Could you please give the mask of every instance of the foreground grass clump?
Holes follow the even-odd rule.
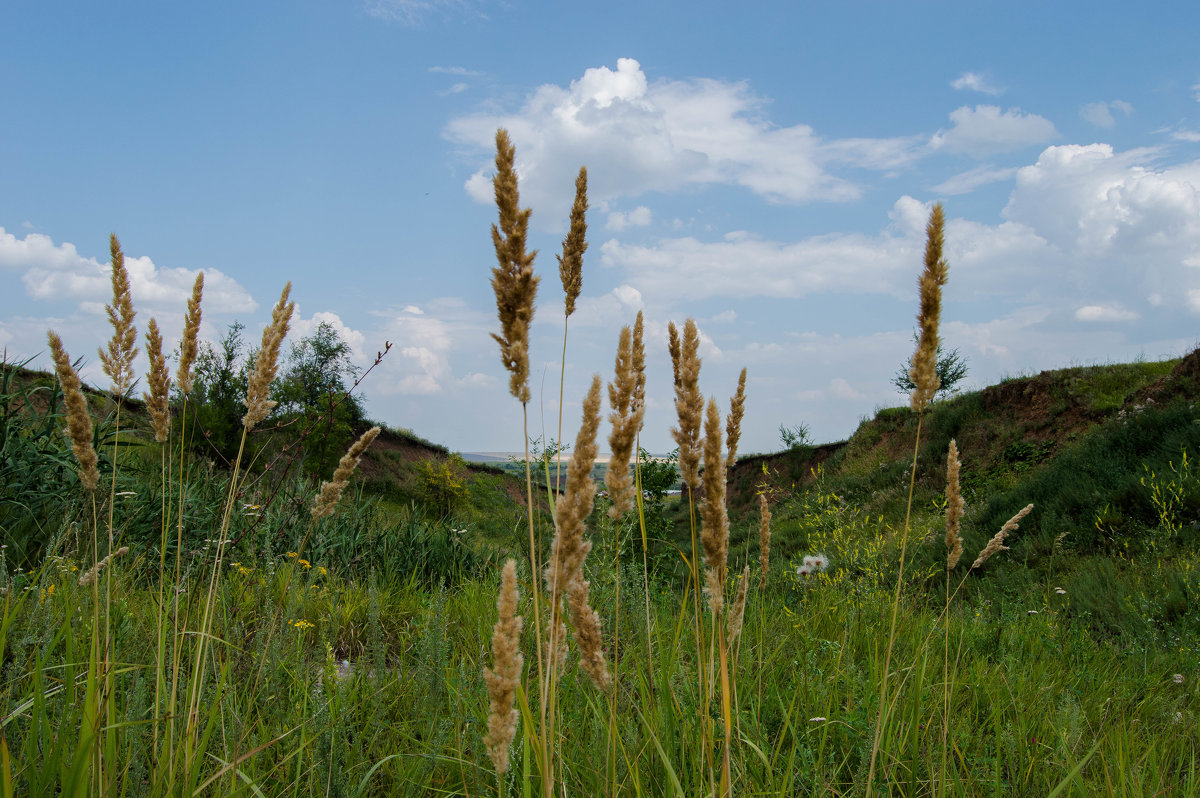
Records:
[[[495,790],[494,768],[483,743],[489,698],[482,674],[499,585],[497,576],[448,588],[390,581],[383,574],[353,582],[285,556],[230,565],[221,580],[213,635],[223,641],[203,689],[215,704],[202,782],[245,757],[207,788],[208,794],[420,795],[432,784],[447,795],[485,795]],[[1070,592],[1042,604],[963,604],[950,611],[951,735],[948,795],[1045,795],[1066,780],[1070,794],[1194,795],[1200,709],[1198,654],[1164,644],[1137,649],[1099,641],[1069,618]],[[742,794],[818,795],[853,791],[866,773],[882,657],[878,632],[890,613],[887,589],[857,588],[853,578],[835,569],[803,581],[783,570],[772,572],[765,591],[750,588],[735,673],[737,746],[730,767]],[[694,620],[673,591],[657,586],[644,606],[638,571],[622,569],[619,576],[593,576],[590,593],[596,606],[611,607],[621,589],[620,628],[638,630],[620,640],[621,657],[610,663],[617,696],[615,749],[610,748],[610,710],[577,664],[569,662],[560,677],[559,777],[570,794],[697,795],[708,781],[698,720],[707,704],[696,693],[694,650],[686,633]],[[4,737],[15,794],[52,794],[77,748],[92,592],[78,585],[78,564],[58,557],[37,571],[13,578],[5,615]],[[905,683],[881,750],[882,794],[928,795],[941,768],[942,652],[922,645],[941,608],[905,599],[893,658],[906,664],[898,676]],[[153,686],[146,653],[154,650],[155,587],[133,577],[120,559],[114,569],[114,693],[114,791],[160,794],[149,778],[155,767],[151,725]],[[505,788],[519,793],[536,753],[526,733],[517,740]],[[648,643],[642,627],[648,608],[653,631]],[[517,614],[531,612],[524,589]],[[643,665],[653,653],[654,680]]]

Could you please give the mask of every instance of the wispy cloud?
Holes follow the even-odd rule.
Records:
[[[473,0],[364,0],[365,11],[371,16],[385,21],[407,26],[419,25],[433,15],[451,15],[477,17],[484,16],[479,7],[480,3]]]
[[[958,195],[968,193],[981,186],[987,184],[1011,179],[1017,172],[1017,167],[1005,168],[998,168],[988,165],[984,165],[955,175],[933,187],[934,191],[942,195]]]
[[[1126,116],[1132,115],[1133,109],[1132,105],[1121,100],[1116,100],[1108,102],[1096,102],[1083,105],[1079,111],[1081,118],[1093,124],[1106,129],[1114,127],[1116,122],[1112,112],[1117,111]]]
[[[981,74],[973,72],[965,72],[950,83],[951,87],[957,90],[969,90],[995,96],[1003,93],[1004,89],[996,85],[988,78]]]
[[[480,71],[474,70],[459,66],[433,66],[428,68],[429,72],[433,73],[453,75],[463,77],[480,77],[486,73]]]

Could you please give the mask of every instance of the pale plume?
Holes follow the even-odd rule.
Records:
[[[118,396],[125,396],[133,384],[133,361],[137,353],[136,332],[133,321],[136,314],[133,309],[129,281],[119,240],[114,233],[110,237],[111,275],[113,303],[105,308],[113,333],[106,351],[100,348],[99,355],[104,372],[112,381],[112,391]]]
[[[501,586],[497,602],[498,620],[494,626],[491,648],[494,670],[484,668],[484,677],[488,687],[490,708],[487,734],[484,739],[488,754],[500,775],[508,771],[509,751],[517,729],[519,714],[514,705],[516,690],[519,685],[523,659],[520,649],[520,636],[523,624],[522,616],[517,615],[518,593],[515,561],[509,558],[503,567]]]
[[[273,310],[272,322],[264,329],[261,346],[258,353],[254,370],[250,377],[245,402],[248,411],[243,418],[243,424],[248,431],[253,429],[255,425],[265,419],[276,403],[268,398],[271,384],[277,371],[279,354],[282,343],[287,334],[295,304],[288,300],[291,286],[290,282],[285,285],[280,298]]]
[[[502,360],[510,375],[510,393],[525,405],[531,399],[528,385],[529,365],[529,329],[534,313],[534,306],[539,278],[533,274],[533,264],[537,251],[526,253],[525,248],[530,209],[520,209],[517,175],[515,168],[515,150],[506,131],[502,127],[496,134],[497,154],[495,160],[497,172],[493,179],[495,200],[498,210],[498,225],[492,225],[492,235],[498,266],[493,268],[492,285],[496,298],[501,334],[492,336],[500,346]]]
[[[576,191],[574,203],[571,211],[569,229],[563,243],[563,254],[557,257],[561,281],[565,294],[565,316],[569,317],[575,311],[575,304],[582,288],[582,258],[588,247],[586,239],[586,212],[588,208],[587,191],[587,167],[581,167],[575,183]]]
[[[1025,507],[1005,523],[1001,529],[986,545],[972,565],[972,569],[979,567],[995,554],[1001,551],[1009,550],[1009,547],[1003,545],[1005,539],[1009,533],[1017,530],[1020,522],[1035,506],[1031,503]]]
[[[342,457],[330,481],[322,483],[320,493],[311,509],[311,514],[314,519],[332,515],[336,506],[344,490],[365,452],[381,431],[380,426],[374,426],[366,431],[356,440]]]
[[[938,330],[941,308],[941,289],[947,279],[948,266],[942,255],[944,218],[943,208],[940,203],[933,206],[927,228],[927,240],[923,270],[920,280],[920,312],[918,318],[920,330],[918,345],[913,357],[909,375],[914,387],[910,397],[910,403],[913,411],[922,411],[940,387],[940,379],[936,372],[937,352],[939,343]]]
[[[198,352],[197,340],[201,322],[201,303],[204,280],[203,271],[197,275],[193,288],[192,294],[188,301],[183,334],[180,346],[180,358],[177,371],[176,382],[181,392],[186,395],[191,393],[192,387],[191,368]]]
[[[151,392],[142,394],[150,415],[157,442],[165,442],[169,436],[170,420],[168,401],[170,379],[162,349],[162,340],[155,318],[151,318],[147,326],[146,345],[150,368],[147,381]]]
[[[67,418],[67,433],[72,443],[72,450],[79,465],[79,476],[82,483],[88,490],[95,490],[99,479],[98,458],[93,445],[93,427],[79,378],[57,334],[49,330],[48,340],[58,379],[63,392]]]

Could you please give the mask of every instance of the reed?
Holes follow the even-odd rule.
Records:
[[[488,689],[490,705],[487,734],[484,739],[488,754],[496,769],[500,793],[503,793],[501,776],[508,771],[509,763],[509,751],[517,730],[519,714],[514,705],[524,659],[520,649],[520,637],[523,626],[523,618],[517,614],[518,592],[515,560],[509,558],[502,569],[501,585],[497,602],[498,619],[494,627],[491,645],[493,669],[483,669]]]
[[[920,333],[910,373],[914,387],[910,395],[910,405],[918,417],[911,463],[909,491],[900,549],[898,569],[892,604],[888,638],[880,687],[880,696],[865,794],[869,798],[872,794],[878,754],[885,723],[885,710],[892,655],[895,643],[911,519],[921,430],[925,412],[940,384],[936,369],[941,300],[941,289],[947,279],[948,267],[942,253],[944,241],[944,213],[940,203],[934,205],[926,229],[927,238],[924,259],[924,267],[919,281],[920,311],[917,317]]]

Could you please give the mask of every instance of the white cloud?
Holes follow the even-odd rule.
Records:
[[[497,127],[508,128],[517,149],[517,168],[522,181],[522,201],[534,208],[534,217],[565,222],[575,175],[581,163],[589,167],[589,196],[596,204],[621,196],[717,184],[740,186],[775,202],[842,201],[858,198],[859,187],[826,171],[826,164],[836,162],[873,168],[892,167],[916,157],[916,139],[860,139],[826,142],[807,125],[777,126],[764,117],[765,100],[755,95],[746,83],[703,79],[649,81],[636,59],[621,58],[615,70],[604,67],[591,68],[567,87],[547,84],[535,90],[516,113],[480,112],[451,121],[445,133],[452,141],[491,153]],[[482,167],[466,183],[467,190],[478,202],[491,203],[490,164]]]
[[[968,193],[981,186],[991,183],[1009,180],[1016,174],[1017,168],[996,168],[988,165],[984,165],[953,176],[932,188],[939,194],[952,196]]]
[[[1189,310],[1193,313],[1200,314],[1200,289],[1188,289],[1186,297],[1186,303]]]
[[[609,230],[621,231],[629,227],[644,226],[650,225],[652,221],[652,212],[647,206],[640,206],[628,212],[615,211],[609,214],[606,225]]]
[[[316,312],[307,320],[300,315],[300,306],[297,306],[292,317],[288,338],[293,344],[314,333],[321,323],[329,324],[337,334],[339,338],[349,346],[351,351],[351,360],[360,367],[366,367],[373,359],[373,354],[366,350],[366,337],[364,333],[347,325],[338,314],[326,311]]]
[[[1098,102],[1086,104],[1080,108],[1080,117],[1093,124],[1106,129],[1114,127],[1116,121],[1112,113],[1113,109],[1129,116],[1133,110],[1132,105],[1124,101],[1115,100],[1110,102]]]
[[[364,0],[364,6],[367,14],[378,19],[407,26],[417,26],[431,15],[452,13],[462,16],[481,16],[476,7],[478,3],[471,0]],[[429,71],[444,71],[435,67]]]
[[[951,112],[949,117],[953,125],[949,130],[939,130],[930,140],[930,147],[977,156],[1012,150],[1048,141],[1058,135],[1054,125],[1041,115],[1026,113],[1017,108],[1002,110],[997,106],[979,105],[972,108],[963,106]]]
[[[1076,320],[1087,322],[1122,322],[1133,321],[1140,318],[1139,314],[1124,308],[1115,304],[1089,305],[1078,308],[1074,315]]]
[[[456,82],[443,92],[442,93],[443,96],[461,93],[469,89],[469,85],[464,82]]]
[[[965,72],[950,83],[951,87],[957,90],[967,90],[974,91],[991,95],[998,95],[1002,93],[1003,89],[995,85],[987,78],[980,74],[972,72]]]
[[[1200,143],[1200,132],[1191,130],[1186,128],[1179,127],[1170,131],[1171,139],[1193,143]]]
[[[1169,258],[1177,264],[1200,253],[1200,161],[1155,170],[1152,166],[1157,154],[1154,150],[1141,149],[1117,153],[1107,144],[1053,146],[1046,149],[1034,164],[1018,170],[1015,189],[1003,214],[1009,219],[1027,223],[1055,246],[1087,255],[1099,254],[1126,259],[1131,263],[1146,263],[1151,256],[1159,260]]]
[[[479,77],[485,73],[458,66],[433,66],[428,69],[429,72],[434,73],[447,74],[465,77]]]
[[[32,298],[40,300],[67,300],[76,302],[81,309],[96,308],[102,316],[102,306],[111,299],[111,265],[80,254],[72,243],[55,244],[48,236],[32,232],[20,239],[0,227],[0,270],[10,270],[20,273],[27,293]],[[127,255],[125,261],[135,308],[139,312],[183,312],[198,271],[181,268],[159,268],[148,257]],[[216,269],[205,269],[204,312],[223,314],[253,312],[258,305],[236,281]]]
[[[836,398],[846,400],[854,400],[861,399],[864,395],[852,387],[848,381],[840,377],[836,377],[831,380],[829,384],[829,393]]]
[[[886,294],[907,298],[912,295],[913,276],[922,256],[929,205],[906,195],[895,202],[887,226],[877,235],[842,233],[815,236],[797,241],[771,241],[740,231],[726,235],[722,241],[703,241],[694,237],[664,238],[650,244],[628,244],[613,238],[600,246],[601,264],[622,269],[628,282],[657,304],[720,297],[738,299],[753,297],[793,298],[832,294]],[[1047,247],[1026,225],[1010,222],[994,227],[953,219],[948,226],[948,252],[976,285],[1001,286],[1016,267],[997,269],[997,265],[1022,264]]]

